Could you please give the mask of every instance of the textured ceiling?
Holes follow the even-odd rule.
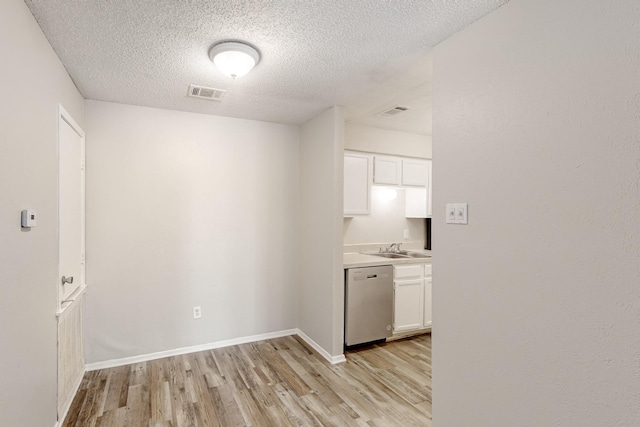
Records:
[[[345,105],[349,120],[372,125],[381,120],[380,126],[430,134],[430,120],[400,119],[371,119],[371,114],[394,104],[410,102],[417,106],[414,112],[430,110],[430,74],[428,54],[433,46],[508,0],[233,0],[222,1],[202,0],[25,0],[55,50],[84,97],[90,99],[299,125],[332,105]],[[209,47],[222,40],[241,40],[253,44],[261,52],[261,62],[247,75],[235,81],[218,73],[208,57]],[[185,97],[190,83],[229,91],[221,103]]]

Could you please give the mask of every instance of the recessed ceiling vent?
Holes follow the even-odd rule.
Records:
[[[190,85],[188,95],[190,97],[215,101],[221,101],[225,94],[226,90],[211,88],[203,87],[194,85]]]
[[[396,115],[404,112],[408,110],[408,107],[396,106],[378,113],[376,115],[383,117],[392,117]]]

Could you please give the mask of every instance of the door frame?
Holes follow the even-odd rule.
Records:
[[[64,312],[66,307],[62,307],[63,302],[73,303],[86,289],[85,277],[86,267],[86,245],[85,240],[86,236],[85,223],[85,211],[86,207],[85,198],[85,133],[79,125],[60,103],[58,106],[58,117],[57,128],[58,132],[57,139],[57,175],[56,179],[57,183],[57,229],[56,233],[57,239],[57,275],[56,280],[57,312],[58,317]],[[60,186],[59,178],[60,170],[60,130],[61,121],[65,122],[80,136],[81,142],[81,186],[80,190],[81,194],[81,221],[82,225],[81,234],[81,258],[82,256],[80,284],[76,290],[63,301],[61,300],[60,287],[59,281],[61,276],[60,265]]]

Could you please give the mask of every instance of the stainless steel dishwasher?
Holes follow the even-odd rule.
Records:
[[[347,269],[346,274],[345,299],[345,347],[382,340],[390,336],[392,332],[393,302],[393,266],[383,266]]]

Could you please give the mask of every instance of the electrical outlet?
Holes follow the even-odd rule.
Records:
[[[193,307],[193,318],[196,319],[200,319],[202,316],[201,308],[200,306],[197,306]]]
[[[404,239],[409,239],[409,231],[408,229],[404,229],[403,236]]]

